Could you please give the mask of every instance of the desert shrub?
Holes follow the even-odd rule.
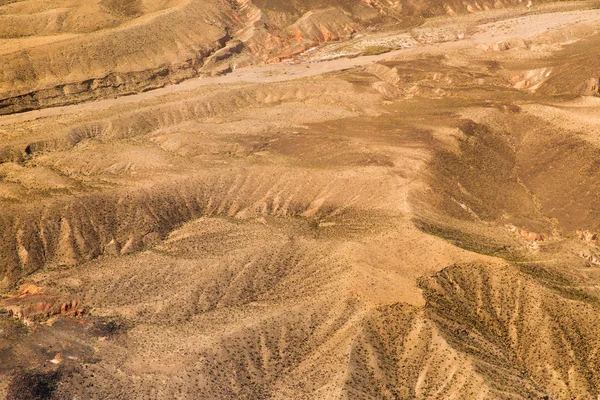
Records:
[[[391,51],[391,49],[387,47],[383,46],[366,46],[362,54],[366,56],[378,55],[386,53]]]
[[[111,337],[119,334],[126,330],[126,325],[125,321],[119,318],[100,319],[94,323],[91,329],[91,333],[98,336],[104,336]]]

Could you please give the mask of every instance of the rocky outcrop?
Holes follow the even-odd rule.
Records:
[[[552,68],[540,68],[537,69],[526,71],[512,78],[511,82],[514,89],[523,90],[534,92],[543,85],[546,81],[552,74]]]
[[[139,7],[130,8],[114,5],[108,8],[121,18],[135,18],[122,27],[120,19],[107,21],[106,30],[99,32],[82,32],[75,38],[0,54],[0,64],[5,66],[0,72],[0,115],[15,113],[131,94],[163,87],[205,74],[210,75],[228,73],[237,67],[267,62],[276,62],[293,57],[324,42],[348,39],[355,34],[385,25],[402,27],[405,20],[454,13],[474,12],[504,6],[499,3],[417,2],[351,1],[346,4],[327,0],[315,3],[303,1],[285,7],[265,2],[212,0],[208,1],[193,0],[184,5],[176,4],[156,15],[141,15]],[[86,34],[98,35],[92,41]],[[19,19],[8,14],[5,19]]]
[[[59,85],[51,88],[42,89],[8,98],[0,99],[0,115],[11,114],[50,107],[61,106],[94,100],[137,93],[155,89],[180,82],[197,76],[206,70],[205,61],[213,59],[208,57],[212,55],[218,56],[218,50],[226,50],[225,45],[230,38],[226,34],[211,46],[200,50],[194,57],[175,65],[164,65],[160,67],[141,71],[134,71],[122,73],[111,73],[103,77],[89,79],[84,81]]]
[[[45,294],[42,288],[32,285],[23,285],[16,295],[10,295],[0,300],[0,309],[10,317],[16,318],[28,323],[43,320],[54,316],[61,315],[74,317],[81,316],[85,313],[85,309],[78,300],[74,299],[68,300],[61,296],[49,294]]]
[[[505,225],[505,228],[510,232],[531,243],[536,242],[543,241],[547,239],[547,235],[534,232],[530,231],[526,229],[520,228],[513,225]]]

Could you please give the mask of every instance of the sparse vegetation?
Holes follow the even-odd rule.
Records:
[[[204,0],[0,1],[0,392],[10,399],[308,399],[335,398],[388,400],[409,399],[596,398],[600,390],[600,242],[598,120],[598,55],[600,14],[595,2],[546,4],[510,0],[500,3],[434,1],[401,3],[381,0],[271,0],[241,1]]]
[[[413,221],[418,228],[424,232],[441,238],[461,248],[480,254],[502,258],[511,261],[522,261],[526,259],[527,255],[525,248],[516,246],[516,242],[503,241],[493,237],[480,234],[474,233],[433,222],[429,222],[416,218]]]
[[[366,56],[370,56],[383,54],[388,52],[392,50],[391,49],[387,47],[383,46],[368,46],[363,50],[362,55]]]
[[[51,399],[53,393],[56,389],[60,380],[61,373],[57,371],[45,372],[34,370],[29,370],[17,369],[13,374],[9,382],[6,400],[42,400]]]
[[[107,318],[107,319],[96,321],[93,325],[91,329],[92,333],[95,335],[103,337],[103,336],[110,337],[114,336],[125,331],[127,325],[125,321],[121,318]]]

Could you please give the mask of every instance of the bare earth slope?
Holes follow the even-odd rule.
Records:
[[[44,1],[20,0],[0,4],[0,115],[150,90],[197,76],[222,73],[243,66],[293,57],[323,42],[348,38],[355,34],[377,28],[411,26],[428,16],[450,14],[518,4],[518,0],[511,0],[505,3],[453,2],[431,2],[346,1],[303,1],[293,2],[271,1],[254,3],[249,0],[95,0],[91,1],[61,0]]]
[[[600,40],[600,10],[592,3],[526,4],[449,3],[309,1],[276,2],[166,1],[98,2],[0,1],[0,89],[3,99],[0,135],[0,396],[9,399],[575,399],[596,399],[600,394],[600,220],[596,206],[599,195],[599,65],[592,51]]]

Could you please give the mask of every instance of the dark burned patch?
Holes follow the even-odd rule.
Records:
[[[22,335],[26,334],[28,330],[26,326],[21,320],[11,317],[6,310],[0,307],[0,350],[2,347],[2,343],[3,339],[8,340],[16,340]]]
[[[36,400],[51,399],[54,392],[57,388],[62,376],[62,371],[50,371],[46,372],[38,370],[26,370],[19,367],[13,374],[9,382],[6,400]]]
[[[29,329],[21,320],[11,317],[0,308],[0,382],[8,376],[16,366],[23,362],[20,358],[18,353],[20,345],[22,342],[27,340],[29,333]]]
[[[111,338],[119,335],[127,331],[128,325],[126,321],[120,318],[105,318],[101,319],[96,319],[93,323],[90,329],[90,333],[95,336],[102,337],[107,337]]]
[[[34,396],[20,388],[29,382],[28,386],[35,386],[39,381],[39,389],[35,391],[43,394],[44,387],[52,389],[52,375],[44,375],[59,370],[61,380],[80,368],[82,364],[96,363],[98,359],[92,346],[83,339],[90,338],[86,333],[81,321],[75,321],[70,318],[58,318],[52,326],[36,325],[30,328],[25,326],[15,318],[0,319],[0,381],[13,382],[14,398],[45,398]],[[48,361],[54,359],[62,360],[57,370],[54,364]],[[27,393],[32,397],[26,397]]]

